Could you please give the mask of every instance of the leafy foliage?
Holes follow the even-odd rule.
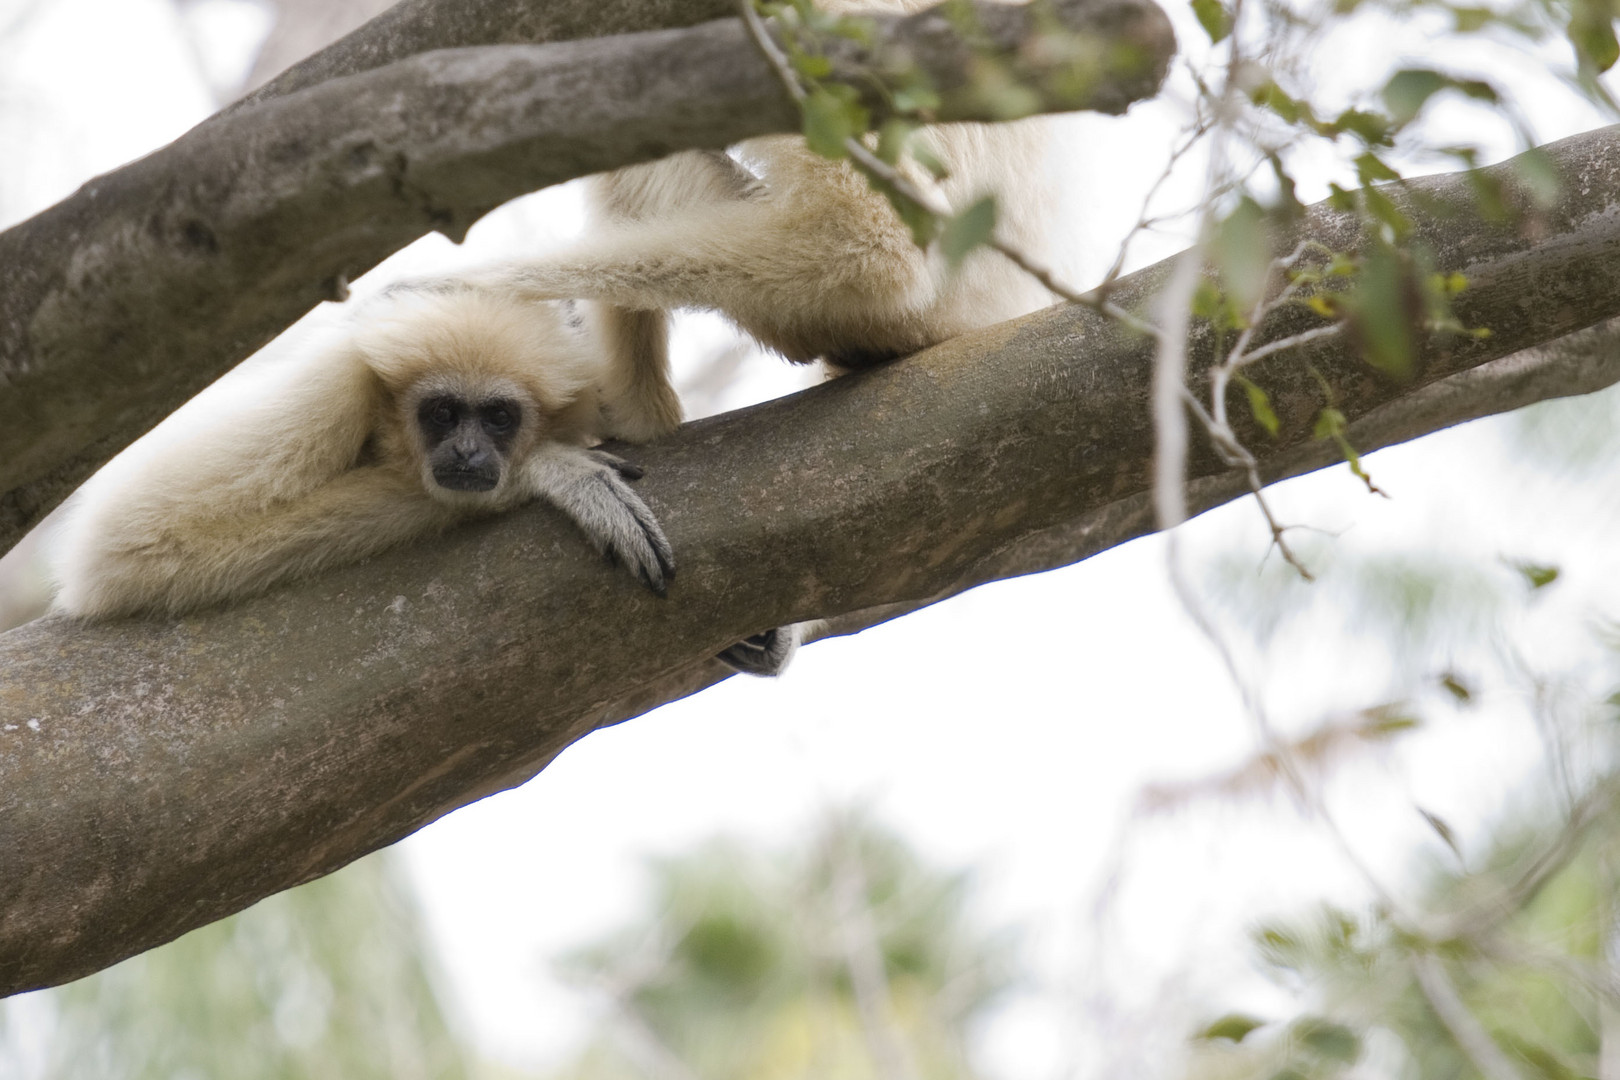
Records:
[[[373,855],[337,873],[267,899],[247,911],[191,932],[174,942],[46,994],[57,1016],[46,1074],[54,1080],[160,1080],[190,1076],[219,1080],[321,1080],[452,1080],[469,1074],[465,1055],[435,995],[421,927],[406,888],[386,856]]]
[[[589,1049],[559,1075],[584,1080],[638,1077],[636,1063],[650,1052],[682,1071],[704,1077],[882,1077],[886,1037],[927,1077],[972,1077],[963,1040],[971,1024],[1011,981],[1009,943],[1004,934],[986,934],[971,921],[966,877],[934,871],[891,834],[858,816],[828,822],[801,852],[769,855],[718,840],[691,854],[655,863],[649,915],[567,960],[564,968],[573,980],[606,996],[613,1020]],[[862,961],[875,962],[881,1001],[867,999]]]

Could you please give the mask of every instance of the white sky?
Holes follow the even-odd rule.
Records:
[[[582,1035],[591,1005],[550,978],[548,960],[639,911],[644,855],[679,852],[717,832],[787,843],[828,807],[859,801],[944,865],[977,867],[986,912],[1028,926],[1028,955],[1043,979],[1003,1009],[982,1042],[988,1064],[1005,1077],[1149,1075],[1172,1058],[1194,1019],[1241,1005],[1271,1016],[1287,1006],[1250,973],[1241,934],[1254,918],[1328,896],[1353,903],[1366,889],[1318,827],[1303,825],[1282,805],[1208,804],[1130,825],[1143,784],[1216,772],[1251,755],[1256,741],[1230,681],[1169,592],[1162,539],[1150,538],[1053,574],[998,584],[855,637],[811,646],[781,680],[738,679],[581,742],[532,783],[457,812],[403,843],[465,1026],[487,1056],[521,1065],[552,1060]],[[1615,487],[1549,481],[1520,469],[1501,425],[1478,425],[1371,457],[1369,466],[1393,500],[1371,499],[1342,468],[1281,487],[1282,516],[1329,530],[1318,611],[1265,649],[1243,650],[1245,668],[1266,686],[1279,726],[1302,729],[1336,709],[1372,703],[1396,668],[1381,640],[1336,607],[1334,568],[1369,553],[1416,550],[1514,585],[1501,556],[1560,563],[1567,572],[1516,638],[1539,669],[1592,671],[1602,663],[1584,628],[1613,606]],[[155,148],[204,117],[212,106],[181,24],[166,0],[52,0],[20,35],[0,43],[0,223],[40,210],[92,175]],[[1502,708],[1439,723],[1390,753],[1343,771],[1328,787],[1349,839],[1387,881],[1400,883],[1419,855],[1440,856],[1413,804],[1442,815],[1468,839],[1509,806],[1540,746],[1513,689],[1495,684]],[[1108,261],[1176,128],[1170,108],[1153,103],[1122,119],[1072,120],[1071,193],[1081,215],[1074,272],[1082,284]],[[578,198],[566,190],[523,201],[478,225],[463,250],[430,236],[369,278],[554,245],[578,228]],[[1380,69],[1427,57],[1424,40],[1369,18],[1333,44],[1343,62],[1323,75],[1346,87],[1374,85]],[[264,23],[251,4],[214,0],[189,27],[219,81],[245,59]],[[1242,567],[1261,565],[1266,540],[1252,506],[1239,503],[1183,530],[1194,561],[1230,551]],[[1524,108],[1542,140],[1598,124],[1597,114],[1543,79]],[[779,393],[804,381],[778,361],[756,358],[727,405]],[[1446,105],[1440,120],[1505,154],[1512,136],[1465,106]],[[1525,74],[1524,61],[1487,44],[1447,55],[1504,79]],[[712,316],[683,324],[684,352],[699,353],[730,333]],[[1092,917],[1099,888],[1114,869],[1121,884],[1107,920]],[[1143,240],[1137,263],[1181,246],[1175,237]],[[1170,0],[1184,44],[1200,33]],[[1306,199],[1325,193],[1327,160]],[[0,0],[2,26],[18,0]]]

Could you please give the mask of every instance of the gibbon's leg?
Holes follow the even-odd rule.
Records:
[[[872,193],[806,183],[769,190],[755,197],[694,206],[672,217],[610,227],[576,249],[549,257],[491,268],[460,280],[459,286],[536,299],[586,299],[636,311],[696,307],[721,311],[762,343],[798,363],[849,352],[893,357],[934,341],[924,320],[925,308],[934,292],[926,255],[916,248],[903,224]]]
[[[641,310],[598,304],[594,306],[597,335],[608,363],[598,388],[605,434],[633,442],[644,442],[677,429],[684,418],[684,410],[671,382],[668,355],[668,313],[661,309]]]
[[[623,563],[650,589],[663,596],[676,571],[673,550],[652,512],[624,481],[641,477],[642,469],[607,452],[558,443],[547,443],[535,448],[523,465],[525,490],[563,510],[608,560]]]
[[[641,308],[595,304],[598,335],[610,364],[601,391],[603,413],[613,435],[638,443],[675,429],[683,419],[682,406],[671,384],[668,362],[668,312],[662,308]],[[692,151],[606,174],[596,179],[590,193],[605,226],[662,219],[689,212],[698,205],[726,203],[749,198],[758,192],[758,178],[721,151]]]

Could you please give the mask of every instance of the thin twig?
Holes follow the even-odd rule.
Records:
[[[1179,335],[1179,347],[1171,348],[1170,337],[1163,328],[1137,316],[1107,298],[1110,279],[1083,294],[1069,286],[1018,248],[997,236],[991,236],[988,246],[1063,300],[1089,308],[1154,340],[1163,359],[1167,350],[1184,359],[1178,369],[1181,389],[1185,386],[1186,324]],[[1202,410],[1197,410],[1222,460],[1242,472],[1272,535],[1272,543],[1290,565],[1309,581],[1315,580],[1310,571],[1288,545],[1285,536],[1288,527],[1279,520],[1265,498],[1258,462],[1225,422],[1225,392],[1217,397],[1218,423]],[[875,154],[860,139],[846,138],[843,147],[857,168],[881,181],[896,193],[939,219],[951,216],[951,208],[937,194],[922,188]],[[801,104],[809,96],[786,53],[782,52],[751,0],[739,0],[739,7],[749,34],[789,96]],[[1179,411],[1155,408],[1160,439],[1160,460],[1166,461],[1165,437],[1179,429]],[[1263,347],[1241,360],[1241,364],[1315,339],[1315,332],[1308,332]],[[1162,529],[1177,525],[1186,513],[1178,513],[1167,503],[1160,514]],[[1197,137],[1210,130],[1208,123],[1200,123],[1195,134],[1174,152],[1171,162],[1189,149]],[[1216,375],[1224,386],[1232,371],[1221,366]],[[1287,267],[1299,259],[1306,246],[1300,248],[1283,262]],[[1163,491],[1163,484],[1155,484],[1155,491]],[[1116,268],[1125,255],[1122,250]],[[1174,520],[1165,517],[1165,509]]]
[[[1137,235],[1168,219],[1164,215],[1149,216],[1149,208],[1183,156],[1202,139],[1209,129],[1209,119],[1196,115],[1182,142],[1173,148],[1162,171],[1143,198],[1137,220],[1120,244],[1115,258],[1101,283],[1091,291],[1105,298],[1115,282],[1123,272],[1131,243]]]
[[[1300,347],[1339,334],[1344,328],[1342,323],[1336,323],[1331,325],[1318,327],[1267,343],[1242,356],[1234,366],[1242,367],[1280,352]]]
[[[1523,1080],[1507,1057],[1463,1001],[1439,959],[1430,953],[1420,953],[1413,957],[1414,973],[1419,986],[1437,1017],[1478,1072],[1488,1080]]]

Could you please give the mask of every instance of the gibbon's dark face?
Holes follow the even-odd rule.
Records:
[[[511,398],[496,397],[473,401],[456,395],[442,394],[425,398],[418,407],[417,418],[428,463],[436,483],[446,489],[459,492],[489,492],[498,486],[506,469],[514,442],[524,418],[520,404]]]

